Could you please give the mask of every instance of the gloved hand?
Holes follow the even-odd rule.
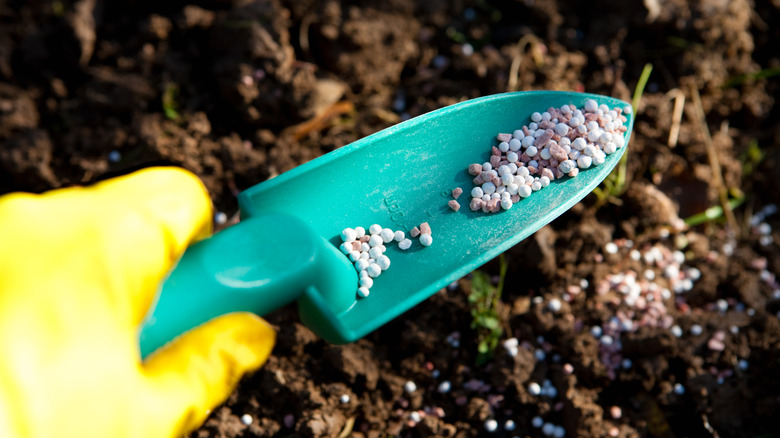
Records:
[[[212,408],[226,399],[243,374],[259,368],[271,351],[275,337],[273,330],[258,316],[244,313],[225,315],[194,329],[142,362],[138,350],[137,329],[154,300],[160,283],[189,244],[211,232],[211,207],[205,188],[193,175],[177,168],[157,168],[144,170],[92,186],[63,189],[37,195],[15,193],[0,197],[0,437],[177,437],[201,425]]]

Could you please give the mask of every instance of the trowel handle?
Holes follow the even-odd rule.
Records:
[[[264,315],[297,299],[308,289],[315,288],[333,312],[339,313],[354,304],[357,274],[347,259],[337,248],[322,237],[317,235],[301,220],[288,215],[275,213],[246,219],[188,248],[161,288],[157,302],[140,329],[139,338],[141,356],[145,357],[178,336],[220,315],[240,311],[246,311]]]

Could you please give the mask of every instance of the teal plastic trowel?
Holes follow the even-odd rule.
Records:
[[[559,179],[515,204],[511,209],[490,215],[468,209],[473,178],[466,170],[470,163],[487,161],[498,133],[510,133],[530,123],[530,114],[571,103],[581,108],[589,97],[612,108],[628,106],[626,102],[603,96],[571,92],[535,91],[492,95],[455,104],[409,120],[352,143],[242,192],[238,197],[242,221],[190,247],[163,285],[156,305],[140,330],[140,348],[144,357],[186,331],[220,315],[245,310],[262,316],[296,300],[301,321],[325,340],[338,344],[356,341],[493,258],[549,223],[593,190],[612,171],[626,147],[607,157],[605,163],[580,172],[577,177]],[[395,243],[386,245],[391,266],[376,278],[367,298],[357,298],[358,274],[349,259],[339,251],[341,229],[375,224],[405,232],[426,221],[432,228],[433,245],[423,248],[416,238],[411,249],[402,252]],[[447,205],[456,186],[464,189],[459,212],[452,211]],[[633,125],[633,116],[628,114],[626,145]]]

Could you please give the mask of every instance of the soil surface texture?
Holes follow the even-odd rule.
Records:
[[[328,152],[407,119],[464,100],[507,91],[548,89],[592,92],[632,101],[643,71],[651,71],[638,104],[624,172],[525,241],[358,342],[341,346],[327,344],[302,324],[293,305],[266,316],[278,331],[278,342],[267,364],[244,381],[191,437],[654,437],[767,437],[780,435],[780,234],[780,111],[776,103],[780,81],[780,3],[776,0],[680,0],[608,1],[532,0],[382,1],[202,0],[192,1],[8,0],[0,3],[0,193],[49,189],[91,183],[150,165],[177,165],[195,172],[213,195],[217,229],[238,222],[237,193]],[[497,346],[479,352],[486,331],[475,316],[475,297],[501,282],[504,288],[495,307]]]

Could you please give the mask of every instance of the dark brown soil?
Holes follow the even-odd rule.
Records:
[[[780,4],[775,0],[516,1],[253,1],[249,0],[155,1],[8,1],[0,3],[0,193],[18,190],[34,191],[92,182],[144,166],[168,162],[197,172],[211,191],[217,210],[235,218],[237,193],[272,176],[405,119],[462,100],[509,90],[554,89],[589,91],[629,100],[646,63],[654,67],[639,107],[629,150],[626,193],[602,202],[595,194],[506,254],[509,266],[500,312],[508,328],[501,339],[518,338],[516,351],[499,346],[494,357],[479,367],[468,299],[470,280],[466,278],[359,342],[344,346],[328,345],[299,323],[294,308],[285,308],[267,317],[279,329],[279,342],[267,364],[244,382],[192,437],[281,436],[337,437],[432,436],[544,436],[532,423],[535,416],[573,437],[776,436],[780,430],[780,290],[774,274],[780,272],[779,215],[760,215],[780,200],[780,114],[777,108],[780,28]],[[656,310],[626,304],[624,293],[608,284],[612,274],[635,272],[643,288],[674,288],[673,282],[662,275],[668,260],[645,263],[644,254],[682,253],[682,269],[696,268],[701,276],[686,290],[658,300]],[[723,216],[699,226],[679,228],[680,220],[720,204],[714,157],[730,197],[745,199],[734,211],[733,230]],[[529,384],[547,379],[558,392],[554,397],[530,394]],[[612,334],[612,347],[592,334],[593,326]],[[675,99],[685,99],[680,118],[674,116]],[[495,260],[482,268],[495,276],[499,266]],[[497,419],[498,430],[487,432],[485,422]],[[554,298],[563,303],[559,312],[549,310]],[[451,386],[449,393],[436,390],[446,380]],[[417,385],[411,394],[403,388],[409,380]],[[655,280],[643,280],[648,269],[656,274]],[[631,319],[632,329],[615,329]],[[696,107],[699,93],[704,119]],[[617,254],[605,249],[614,241]],[[511,418],[515,430],[504,430]]]

